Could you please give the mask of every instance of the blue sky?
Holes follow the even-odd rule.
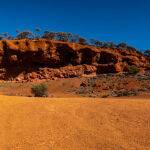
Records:
[[[0,25],[0,32],[8,32],[12,34],[15,34],[16,29],[24,30],[25,29],[33,30],[35,27],[39,27],[43,30],[48,29],[54,31],[62,31],[71,32],[82,36],[88,38],[93,38],[98,39],[102,41],[112,41],[116,43],[125,42],[141,50],[144,49],[150,49],[150,1],[148,0],[0,0],[0,16],[1,20]]]

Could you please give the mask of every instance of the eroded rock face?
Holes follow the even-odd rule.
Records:
[[[116,49],[97,48],[92,46],[80,45],[80,44],[55,41],[41,39],[39,40],[12,40],[0,41],[0,80],[30,81],[46,79],[64,78],[81,76],[87,74],[116,73],[121,72],[127,70],[129,65],[134,65],[142,69],[149,69],[150,65],[148,59],[141,54],[135,51],[127,50],[123,50],[123,51]]]

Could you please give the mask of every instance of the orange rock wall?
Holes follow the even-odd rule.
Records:
[[[70,43],[57,41],[53,41],[41,39],[39,40],[12,40],[0,41],[0,79],[3,80],[29,81],[43,79],[47,79],[45,80],[56,78],[61,78],[74,77],[92,74],[109,73],[116,73],[126,71],[129,65],[134,65],[141,69],[150,69],[149,60],[141,54],[135,51],[131,50],[124,50],[105,48],[97,48],[93,46],[82,45],[74,43]]]

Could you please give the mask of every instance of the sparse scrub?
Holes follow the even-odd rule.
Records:
[[[31,87],[31,91],[34,95],[36,97],[47,97],[48,95],[48,88],[47,84],[42,83],[40,84],[34,85]]]
[[[139,68],[138,68],[135,66],[129,66],[129,74],[136,74],[140,71]]]
[[[17,33],[16,39],[32,39],[33,37],[33,33],[30,31],[23,31],[21,32],[17,31],[18,35]]]
[[[102,95],[101,98],[105,98],[109,97],[109,94],[105,95]]]
[[[129,96],[134,96],[138,95],[138,92],[135,90],[128,90],[122,89],[124,90],[115,91],[115,95],[112,95],[116,97]]]

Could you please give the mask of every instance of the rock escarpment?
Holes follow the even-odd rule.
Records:
[[[102,48],[97,48],[93,46],[82,45],[74,43],[63,42],[57,41],[52,41],[43,39],[35,40],[23,39],[25,40],[10,40],[0,41],[0,79],[3,80],[26,81],[32,81],[41,79],[45,80],[59,78],[75,77],[92,74],[111,73],[117,73],[127,71],[129,65],[134,65],[142,70],[146,70],[150,69],[150,65],[148,59],[138,52],[134,50],[129,49],[123,50],[118,49]]]

